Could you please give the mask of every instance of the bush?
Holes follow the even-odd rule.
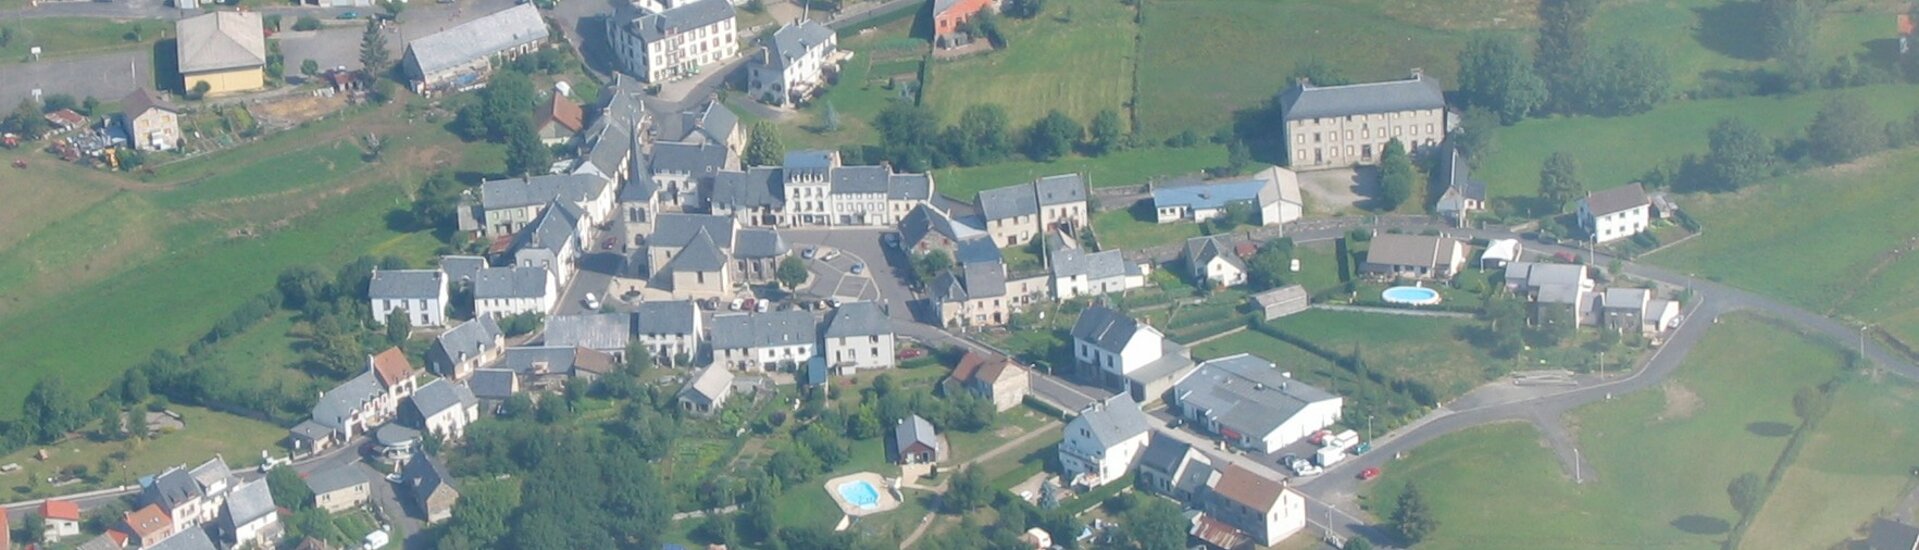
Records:
[[[293,30],[298,31],[309,31],[318,30],[322,25],[321,21],[315,17],[311,16],[302,16],[294,23]]]

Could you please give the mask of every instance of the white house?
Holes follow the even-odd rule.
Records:
[[[1442,280],[1451,278],[1464,267],[1466,260],[1466,245],[1457,239],[1442,235],[1379,234],[1373,237],[1361,267],[1362,272],[1382,277]]]
[[[733,57],[739,52],[734,6],[727,0],[697,0],[633,18],[622,9],[607,26],[609,40],[619,61],[620,68],[643,81],[656,84],[697,75],[706,67]]]
[[[1183,220],[1201,222],[1225,214],[1229,205],[1244,204],[1249,206],[1253,215],[1252,223],[1263,226],[1278,225],[1303,218],[1303,202],[1296,173],[1284,168],[1271,167],[1249,177],[1193,182],[1176,183],[1152,189],[1152,197],[1158,223],[1164,224]]]
[[[1134,402],[1155,400],[1180,375],[1194,367],[1188,350],[1164,337],[1160,331],[1103,305],[1094,305],[1083,311],[1073,327],[1074,355],[1079,368],[1095,376],[1103,386],[1128,390]]]
[[[590,227],[579,206],[555,199],[531,222],[514,235],[510,248],[514,265],[522,267],[537,267],[549,270],[557,286],[564,287],[576,270],[578,260],[588,243],[581,242]]]
[[[474,298],[474,311],[476,316],[509,316],[522,313],[536,313],[543,314],[552,310],[557,300],[558,288],[552,275],[547,269],[536,267],[500,267],[481,269],[476,273],[473,292]]]
[[[311,418],[290,430],[292,445],[297,452],[315,452],[352,439],[384,424],[397,414],[401,401],[412,395],[417,388],[411,365],[401,349],[394,347],[369,357],[367,371],[323,393],[313,407]]]
[[[1378,162],[1390,140],[1399,140],[1409,152],[1439,144],[1455,124],[1446,106],[1443,84],[1413,68],[1409,79],[1335,86],[1317,86],[1303,78],[1282,93],[1279,100],[1285,131],[1286,154],[1293,169],[1306,170],[1345,167]]]
[[[678,365],[681,357],[691,360],[698,357],[704,332],[702,317],[695,304],[689,300],[676,301],[651,301],[641,303],[634,315],[633,326],[634,337],[652,352],[655,363]]]
[[[590,226],[609,220],[613,210],[616,192],[613,178],[591,173],[557,174],[483,181],[480,187],[478,231],[482,237],[491,238],[514,234],[532,222],[554,201],[571,204],[579,209]]]
[[[280,523],[276,506],[267,483],[264,478],[238,484],[225,501],[218,526],[224,542],[237,547],[251,546],[261,548],[272,547],[280,539],[283,529]]]
[[[1567,307],[1577,324],[1596,324],[1597,310],[1595,302],[1595,284],[1589,275],[1589,269],[1584,265],[1515,261],[1507,264],[1504,274],[1504,285],[1508,290],[1529,301],[1533,314],[1537,319],[1544,307]]]
[[[1077,245],[1077,239],[1065,239],[1055,234],[1047,236],[1049,247],[1048,253],[1052,292],[1057,299],[1066,300],[1080,296],[1108,294],[1143,287],[1150,269],[1148,264],[1127,261],[1119,249],[1089,253]]]
[[[715,365],[746,370],[770,370],[784,365],[793,366],[802,365],[816,354],[818,338],[815,320],[809,312],[795,310],[764,313],[718,315],[712,318],[711,347]]]
[[[69,537],[78,537],[81,533],[81,523],[83,519],[77,504],[71,500],[53,499],[45,499],[37,511],[44,522],[43,538],[50,544]],[[0,522],[0,527],[5,527],[4,522]]]
[[[475,370],[500,358],[505,348],[504,333],[493,316],[484,315],[462,323],[436,337],[426,356],[427,366],[429,370],[441,376],[455,380],[463,380]]]
[[[676,398],[682,410],[698,415],[708,415],[723,407],[727,399],[731,395],[735,376],[724,364],[714,363],[703,368],[678,391]]]
[[[384,325],[392,311],[399,310],[405,313],[410,326],[427,327],[445,326],[448,297],[447,275],[437,268],[428,270],[373,270],[368,290],[372,314],[376,323]]]
[[[1253,355],[1244,353],[1205,361],[1174,385],[1170,400],[1180,416],[1239,447],[1270,453],[1334,424],[1341,418],[1343,398],[1296,380],[1269,361]]]
[[[1449,148],[1441,158],[1441,163],[1432,176],[1435,180],[1435,187],[1443,189],[1441,196],[1436,202],[1435,211],[1454,221],[1458,225],[1463,226],[1472,212],[1484,209],[1486,205],[1486,183],[1472,176],[1470,167],[1456,148]]]
[[[1066,479],[1077,486],[1098,487],[1124,477],[1148,443],[1149,425],[1146,416],[1128,395],[1121,394],[1089,405],[1064,427],[1064,440],[1058,445],[1058,454]]]
[[[1185,243],[1181,254],[1188,267],[1190,277],[1195,283],[1221,287],[1240,286],[1248,281],[1248,268],[1225,236],[1214,235],[1190,238]]]
[[[1271,546],[1304,529],[1306,516],[1304,496],[1283,482],[1266,478],[1236,464],[1229,464],[1214,482],[1201,506],[1208,517],[1222,521],[1244,533],[1257,545]]]
[[[412,417],[422,430],[447,440],[457,440],[463,437],[465,427],[479,418],[478,400],[467,387],[442,378],[434,380],[420,387],[410,399]]]
[[[894,333],[886,312],[878,304],[868,301],[845,303],[827,315],[823,335],[823,355],[829,366],[838,368],[871,369],[892,368],[896,363],[896,351]]]
[[[802,102],[825,84],[837,53],[837,34],[816,20],[802,20],[784,25],[774,33],[757,57],[753,58],[748,67],[748,96],[768,104],[782,106]]]
[[[1640,183],[1627,185],[1589,194],[1577,202],[1577,214],[1580,225],[1594,242],[1605,243],[1631,237],[1649,228],[1651,202]]]

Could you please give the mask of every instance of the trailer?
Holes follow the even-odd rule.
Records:
[[[1346,448],[1342,447],[1329,446],[1320,448],[1315,452],[1314,463],[1322,468],[1331,466],[1346,458]]]
[[[1329,443],[1324,444],[1326,447],[1349,448],[1359,443],[1359,434],[1353,430],[1346,430],[1328,438]]]

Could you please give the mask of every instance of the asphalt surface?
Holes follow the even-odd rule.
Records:
[[[0,104],[6,105],[9,111],[22,100],[31,98],[34,89],[42,90],[42,95],[69,94],[76,98],[91,96],[106,102],[117,102],[138,86],[151,86],[153,81],[152,54],[150,47],[133,50],[81,56],[51,58],[40,61],[0,65]]]

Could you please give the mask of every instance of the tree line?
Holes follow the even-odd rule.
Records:
[[[870,162],[885,160],[902,170],[916,172],[947,166],[973,166],[1004,161],[1017,154],[1037,162],[1047,162],[1075,152],[1098,157],[1130,146],[1125,126],[1116,110],[1105,109],[1096,114],[1088,126],[1055,109],[1023,129],[1013,128],[1003,107],[991,103],[968,106],[955,124],[942,126],[938,116],[929,109],[906,102],[893,102],[872,121],[882,136],[875,155],[863,160]]]

